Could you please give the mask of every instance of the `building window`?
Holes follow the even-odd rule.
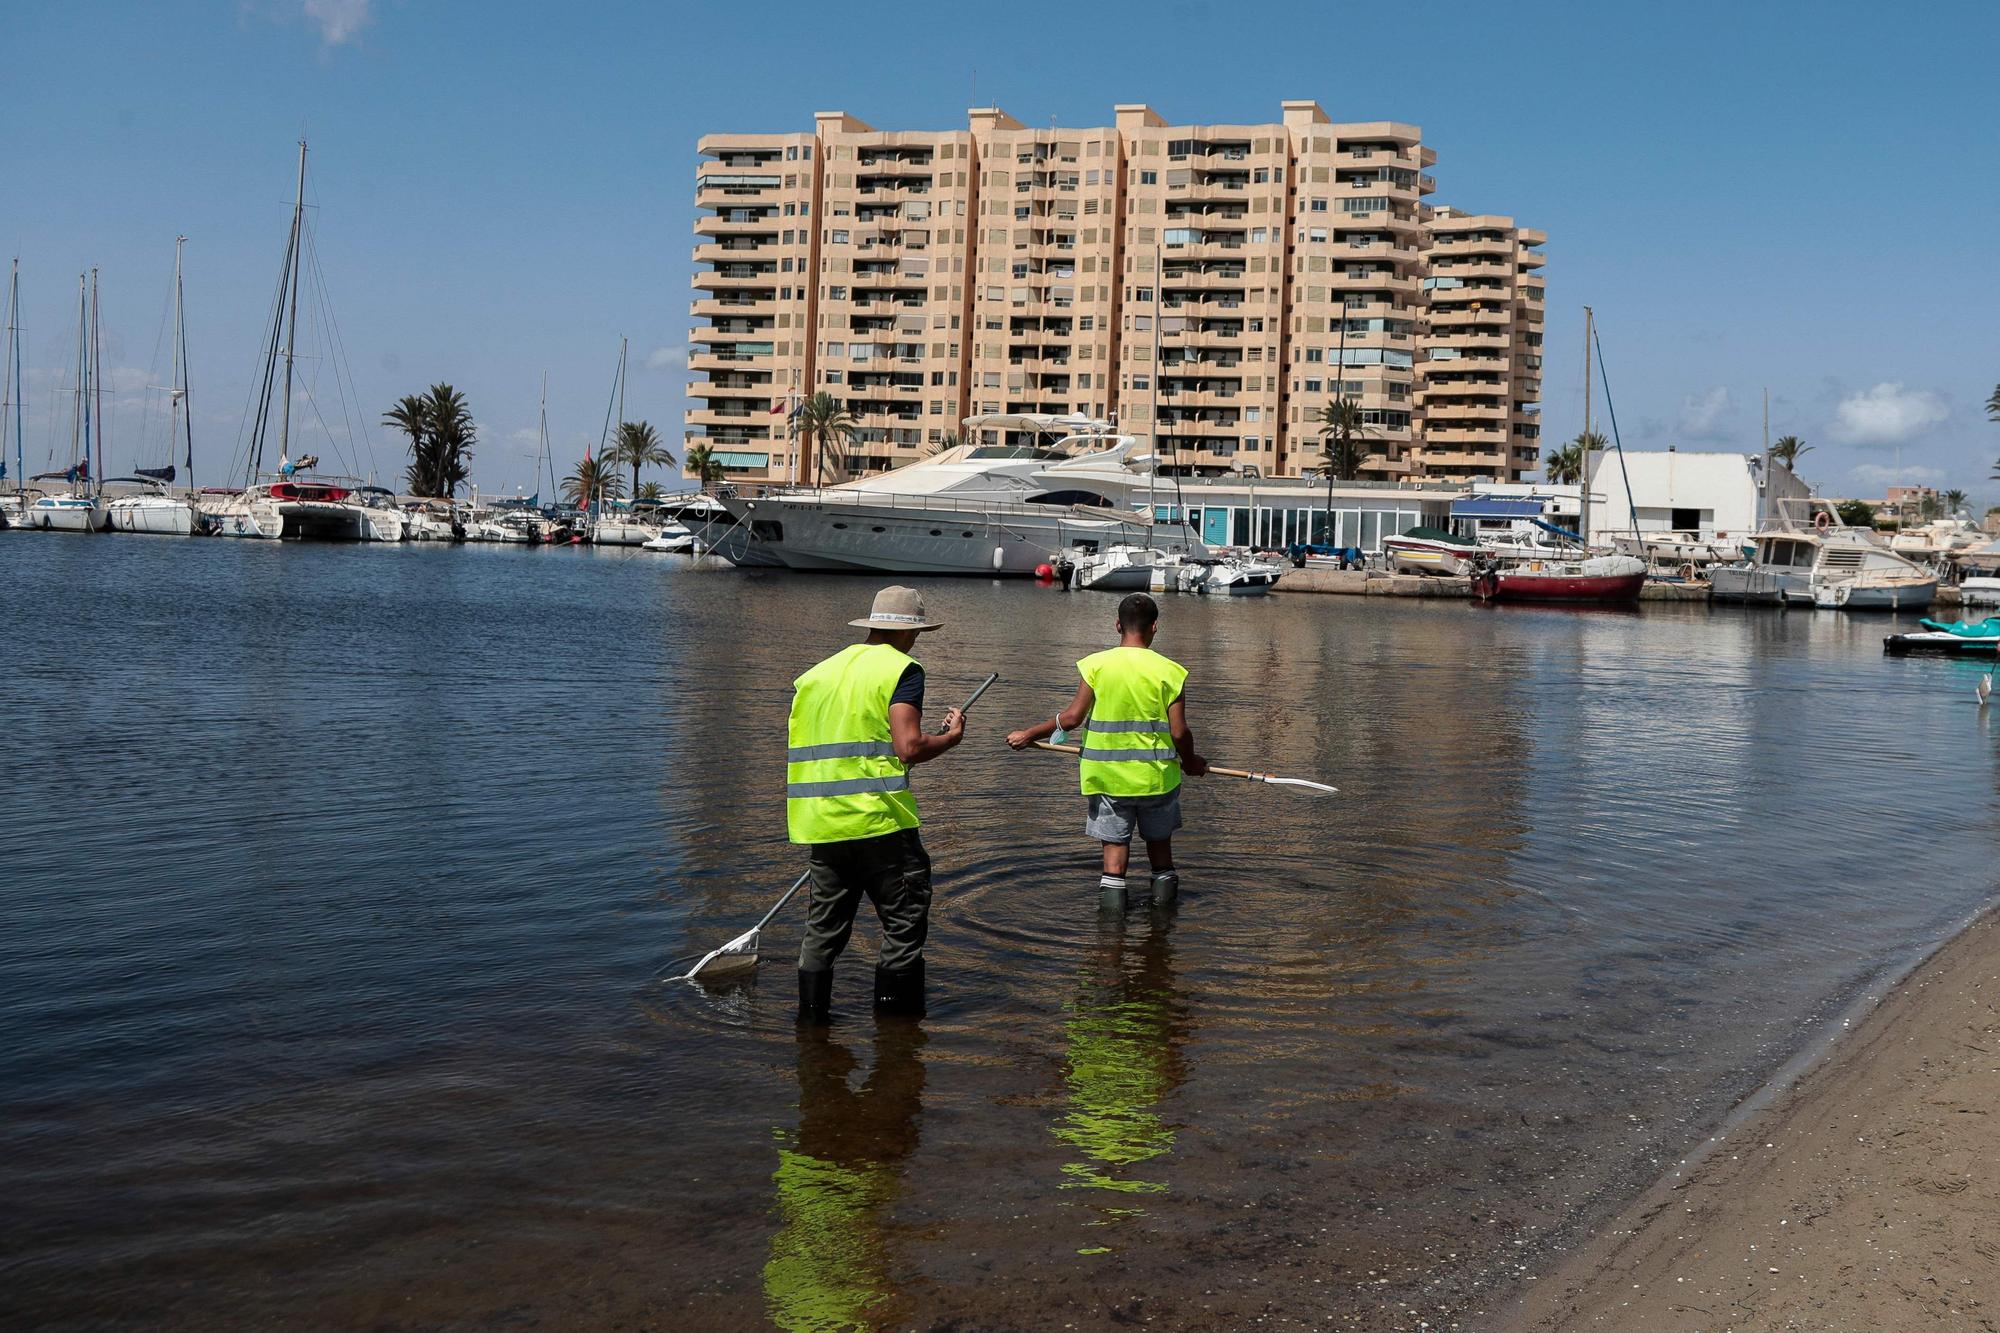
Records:
[[[1150,170],[1143,170],[1139,173],[1141,185],[1150,185],[1157,184],[1158,177],[1156,171]]]

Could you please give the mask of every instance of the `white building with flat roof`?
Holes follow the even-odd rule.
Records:
[[[1759,524],[1759,454],[1681,451],[1672,449],[1658,452],[1594,451],[1589,459],[1590,529],[1593,539],[1615,533],[1684,534],[1705,542],[1728,542],[1749,538]]]

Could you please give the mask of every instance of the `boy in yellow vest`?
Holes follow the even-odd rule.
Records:
[[[875,981],[876,1006],[906,1012],[923,1010],[923,955],[931,899],[930,862],[918,836],[918,817],[907,769],[943,755],[963,739],[963,718],[956,707],[945,712],[943,732],[926,735],[922,726],[924,671],[910,655],[919,634],[941,627],[926,618],[921,596],[911,588],[890,587],[877,594],[869,617],[848,623],[869,630],[866,640],[824,660],[797,678],[788,729],[787,816],[790,841],[808,846],[811,889],[798,965],[801,1022],[824,1022],[829,1013],[833,963],[847,944],[862,896],[873,902],[883,933]]]
[[[1122,600],[1118,612],[1119,647],[1088,656],[1077,664],[1082,680],[1072,701],[1052,720],[1010,733],[1007,744],[1018,751],[1059,732],[1087,728],[1081,738],[1080,778],[1088,809],[1085,832],[1103,844],[1100,896],[1104,908],[1123,911],[1127,900],[1126,875],[1134,831],[1146,842],[1154,903],[1167,904],[1177,898],[1179,883],[1172,856],[1171,835],[1181,824],[1179,789],[1183,774],[1199,777],[1208,771],[1185,718],[1185,667],[1152,650],[1159,608],[1150,596],[1135,592]]]

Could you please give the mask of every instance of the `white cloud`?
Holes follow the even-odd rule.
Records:
[[[659,371],[682,370],[686,368],[690,348],[684,345],[677,346],[665,346],[654,349],[645,356],[644,365],[648,370]]]
[[[1860,444],[1901,444],[1948,419],[1949,410],[1943,400],[1931,392],[1905,388],[1900,382],[1886,382],[1842,399],[1836,408],[1832,432],[1837,441]]]
[[[1731,413],[1730,393],[1726,386],[1716,386],[1698,395],[1691,395],[1683,399],[1679,419],[1679,428],[1682,433],[1693,438],[1711,438],[1721,433],[1725,420]]]
[[[318,27],[323,42],[329,45],[341,45],[350,41],[372,21],[372,0],[303,0],[302,7],[305,18]]]
[[[1848,475],[1852,481],[1875,487],[1886,487],[1892,485],[1934,485],[1946,480],[1946,474],[1938,469],[1922,466],[1907,466],[1900,469],[1890,466],[1873,463],[1857,465],[1849,470]]]

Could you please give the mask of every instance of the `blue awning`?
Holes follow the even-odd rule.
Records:
[[[1544,512],[1544,501],[1538,498],[1474,497],[1455,501],[1450,512],[1452,518],[1540,518]]]

